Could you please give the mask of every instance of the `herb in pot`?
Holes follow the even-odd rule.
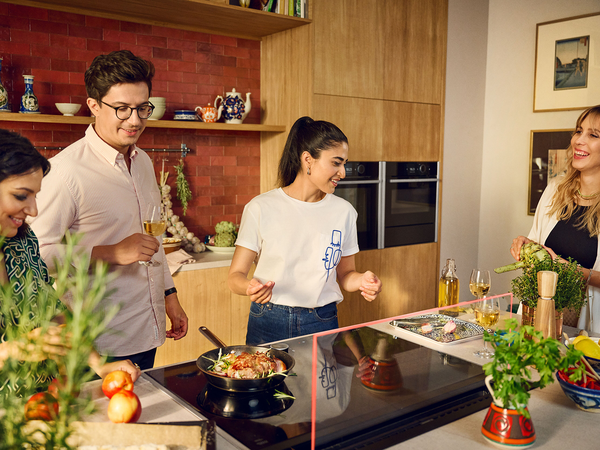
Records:
[[[493,383],[493,396],[501,403],[500,407],[515,409],[526,418],[531,418],[526,408],[530,397],[528,390],[534,388],[542,388],[554,381],[553,374],[558,370],[565,370],[573,366],[571,373],[571,379],[580,379],[585,369],[581,365],[577,365],[583,354],[572,346],[567,348],[557,340],[552,338],[543,338],[542,333],[536,330],[531,326],[526,325],[517,330],[517,320],[508,318],[505,323],[506,330],[500,330],[493,334],[484,333],[484,339],[492,344],[494,351],[493,360],[483,366],[485,374],[492,377]],[[534,382],[533,370],[537,371],[539,378]],[[529,340],[526,335],[533,336]]]
[[[556,292],[553,298],[555,301],[555,309],[560,313],[563,309],[570,308],[579,311],[585,304],[587,300],[586,296],[585,281],[582,270],[575,261],[568,257],[568,262],[560,262],[559,258],[552,260],[549,254],[544,259],[532,259],[529,264],[522,268],[524,273],[511,281],[512,293],[526,305],[532,308],[536,308],[539,295],[538,290],[537,274],[541,271],[552,271],[558,273],[558,278]]]

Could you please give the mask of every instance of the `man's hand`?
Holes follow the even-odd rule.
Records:
[[[166,337],[178,340],[182,338],[187,334],[188,326],[188,319],[178,300],[177,294],[173,293],[165,298],[166,313],[170,320],[172,325],[171,329],[166,332]]]
[[[110,264],[119,265],[128,265],[140,261],[150,261],[153,255],[159,250],[160,246],[158,240],[154,237],[140,233],[136,233],[129,236],[116,244],[112,245],[97,246],[92,249],[91,259],[100,259]]]

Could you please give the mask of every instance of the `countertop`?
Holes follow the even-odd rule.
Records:
[[[579,448],[595,448],[600,435],[597,415],[579,410],[572,401],[565,396],[557,381],[542,390],[536,389],[530,392],[531,396],[528,408],[538,437],[533,448],[556,449],[564,450],[575,444]],[[471,415],[391,447],[391,449],[408,449],[439,448],[441,444],[463,450],[492,448],[484,439],[480,431],[487,409]],[[200,414],[166,394],[149,376],[143,374],[136,383],[134,391],[140,398],[143,408],[139,423],[196,421],[203,418]],[[481,338],[454,344],[439,344],[422,337],[392,327],[387,323],[381,323],[372,327],[450,355],[481,365],[488,361],[474,356],[473,352],[482,346]],[[87,384],[85,390],[91,391],[98,407],[97,413],[88,419],[92,421],[108,421],[106,414],[108,400],[102,394],[99,380]],[[243,449],[243,447],[221,430],[217,430],[217,450]],[[567,332],[572,335],[576,334],[576,330],[565,327]]]
[[[195,263],[186,264],[182,265],[175,273],[194,270],[225,267],[229,267],[233,256],[233,252],[229,253],[217,253],[207,249],[205,252],[199,253],[188,253],[195,259]]]

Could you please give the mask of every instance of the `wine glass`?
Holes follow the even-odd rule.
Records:
[[[160,236],[166,231],[166,218],[164,209],[162,205],[157,206],[155,205],[148,205],[143,221],[143,228],[145,233],[152,236]],[[152,259],[149,261],[139,261],[139,263],[148,266],[161,266],[160,262]]]
[[[472,294],[482,301],[475,304],[475,318],[478,324],[483,327],[490,333],[492,327],[498,322],[500,311],[498,298],[489,299],[484,296],[489,292],[491,284],[490,277],[490,272],[486,270],[474,269],[471,274],[469,287]],[[491,358],[494,354],[493,350],[489,349],[484,339],[483,349],[473,352],[476,356],[484,358]]]

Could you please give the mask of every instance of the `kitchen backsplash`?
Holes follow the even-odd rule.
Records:
[[[243,123],[260,123],[260,42],[236,38],[61,12],[4,3],[0,3],[0,55],[2,59],[2,82],[8,91],[12,112],[18,112],[20,97],[24,91],[23,74],[35,75],[33,88],[43,114],[60,114],[53,103],[60,102],[82,103],[82,107],[77,115],[88,115],[83,73],[96,55],[125,48],[153,62],[156,68],[152,96],[166,97],[167,107],[163,120],[171,120],[175,109],[189,109],[214,103],[215,98],[234,88],[243,94],[251,91],[252,109]],[[186,175],[194,196],[183,219],[188,229],[199,236],[214,233],[214,225],[223,219],[239,223],[244,205],[260,191],[260,136],[258,132],[232,132],[147,128],[137,144],[143,149],[179,149],[183,143],[192,150],[184,159]],[[52,124],[2,121],[0,127],[16,131],[26,136],[38,147],[64,147],[81,138],[87,125]],[[180,163],[181,152],[150,152],[158,176],[164,160],[165,168],[170,174],[168,183],[174,187],[175,175],[174,166]],[[57,150],[40,150],[48,157],[54,156]],[[181,210],[176,203],[175,212],[181,216]]]

